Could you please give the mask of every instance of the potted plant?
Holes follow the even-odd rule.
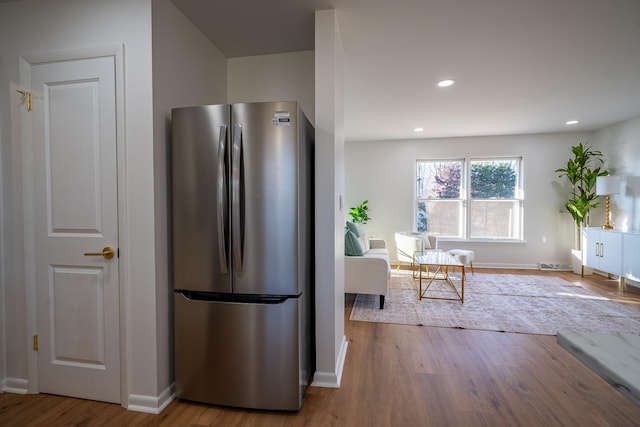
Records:
[[[601,152],[593,149],[586,144],[580,144],[571,147],[573,157],[568,159],[566,167],[560,168],[555,171],[561,177],[566,177],[571,187],[568,200],[565,205],[575,224],[575,239],[572,259],[579,261],[579,268],[574,264],[574,272],[582,271],[581,240],[580,228],[589,225],[589,212],[598,206],[595,184],[598,176],[609,176],[609,171],[603,169],[604,160]]]
[[[355,207],[350,208],[349,214],[351,217],[353,222],[359,222],[364,224],[371,219],[368,215],[368,200],[364,200],[361,204]]]

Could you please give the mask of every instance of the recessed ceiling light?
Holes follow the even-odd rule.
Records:
[[[414,132],[423,132],[424,130],[424,128],[420,127],[416,127],[415,129],[414,127]]]
[[[566,122],[566,125],[574,125],[579,123],[579,121],[577,120],[571,120]]]
[[[437,85],[439,87],[445,87],[452,86],[455,82],[454,80],[450,79],[446,79],[438,82]]]

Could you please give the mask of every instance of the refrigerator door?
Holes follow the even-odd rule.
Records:
[[[298,108],[296,102],[276,102],[268,103],[232,104],[232,170],[231,179],[233,278],[233,293],[257,294],[297,295],[304,290],[297,277],[300,266],[300,220],[299,213],[300,197],[299,177],[303,173],[299,159],[300,150],[298,136]]]
[[[229,208],[228,197],[229,152],[228,141],[230,106],[226,104],[172,109],[172,192],[174,289],[184,289],[213,292],[231,292]]]
[[[301,406],[307,377],[300,373],[309,368],[300,365],[298,322],[300,298],[285,298],[279,303],[237,303],[189,299],[181,293],[174,293],[176,396],[183,399],[219,405],[259,409],[284,410],[298,410]]]

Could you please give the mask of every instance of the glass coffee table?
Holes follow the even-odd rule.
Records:
[[[464,304],[464,294],[465,266],[450,254],[442,251],[425,251],[414,253],[413,258],[414,269],[413,274],[414,278],[419,278],[420,289],[419,290],[419,299],[435,299],[459,301]],[[455,292],[456,297],[442,297],[428,296],[427,293],[433,283],[444,283]],[[454,282],[450,273],[454,272],[457,268],[461,268],[461,275],[459,279],[460,285],[460,292]],[[457,276],[454,280],[458,281]],[[417,267],[417,272],[414,267]]]

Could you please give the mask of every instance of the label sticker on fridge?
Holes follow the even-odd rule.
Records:
[[[272,118],[272,126],[290,126],[290,113],[287,111],[276,111],[274,115],[274,118]]]

